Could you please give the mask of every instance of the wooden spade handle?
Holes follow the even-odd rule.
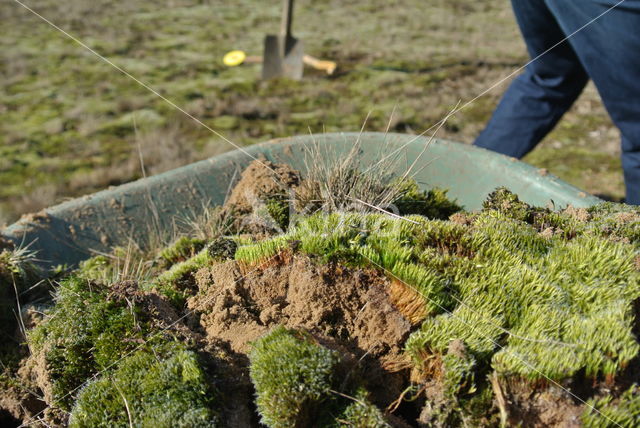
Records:
[[[323,60],[313,57],[309,55],[303,55],[303,62],[308,65],[316,69],[323,70],[329,75],[332,75],[338,65],[333,61]]]
[[[307,65],[316,69],[325,71],[329,75],[333,74],[337,66],[336,62],[327,60],[322,60],[317,58],[310,55],[305,54],[303,57],[303,62]],[[242,63],[249,64],[258,64],[263,63],[263,56],[247,56]]]
[[[284,40],[288,40],[291,36],[291,31],[293,14],[293,10],[294,0],[283,0],[283,9],[281,25],[280,35]]]

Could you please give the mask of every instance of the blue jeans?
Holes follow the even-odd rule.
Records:
[[[593,80],[612,119],[622,134],[622,162],[626,187],[626,203],[640,205],[640,0],[627,0],[527,66],[524,72],[516,78],[508,89],[489,122],[474,144],[504,154],[520,158],[533,149],[556,124],[577,98],[590,78]],[[535,58],[618,2],[620,0],[512,0],[513,8],[531,58]]]

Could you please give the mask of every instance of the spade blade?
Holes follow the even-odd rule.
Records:
[[[264,50],[264,58],[262,74],[262,79],[269,79],[277,77],[285,77],[296,80],[302,79],[304,65],[303,60],[304,53],[302,41],[290,36],[285,38],[273,35],[267,35],[265,39]]]

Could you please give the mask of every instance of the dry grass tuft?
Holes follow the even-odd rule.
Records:
[[[411,192],[411,186],[407,186],[418,171],[416,167],[425,168],[429,164],[421,165],[422,155],[427,151],[431,142],[457,108],[457,106],[435,126],[421,153],[402,169],[400,163],[404,155],[402,148],[393,150],[388,146],[386,136],[394,119],[395,107],[391,112],[385,132],[385,144],[374,159],[380,159],[362,169],[361,161],[362,145],[361,136],[367,125],[371,112],[365,117],[360,130],[360,134],[346,156],[322,147],[314,140],[312,145],[306,147],[305,162],[307,173],[306,179],[296,191],[301,194],[295,197],[297,206],[304,207],[306,212],[311,208],[323,207],[325,211],[392,212],[399,215],[399,209],[394,204]]]
[[[329,151],[316,142],[307,147],[305,155],[305,164],[307,172],[306,180],[300,187],[296,195],[297,203],[301,206],[310,207],[321,207],[328,211],[348,211],[371,212],[375,210],[370,206],[386,209],[404,195],[401,187],[393,184],[397,177],[392,172],[397,170],[399,160],[397,156],[388,158],[362,170],[360,158],[362,146],[359,137],[346,156]]]

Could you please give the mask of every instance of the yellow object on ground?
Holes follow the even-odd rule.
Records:
[[[237,66],[243,63],[246,57],[246,52],[239,50],[234,50],[225,54],[223,58],[223,63],[227,66],[231,67],[233,66]]]
[[[336,62],[332,61],[318,59],[309,55],[304,55],[303,60],[304,63],[316,69],[323,70],[329,75],[332,75],[335,70],[337,66]]]
[[[244,63],[263,63],[263,57],[259,56],[247,56],[245,52],[240,50],[232,50],[225,54],[223,58],[223,63],[227,66],[231,67],[238,66]],[[303,63],[316,69],[323,70],[329,75],[333,74],[337,66],[336,62],[323,60],[307,55],[303,55]]]

